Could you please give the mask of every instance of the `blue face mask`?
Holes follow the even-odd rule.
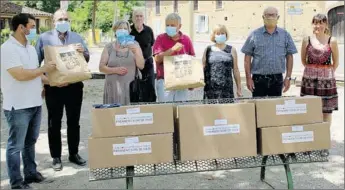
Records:
[[[31,41],[35,39],[37,35],[36,30],[37,29],[30,29],[30,32],[27,36],[26,34],[26,39],[29,41]]]
[[[116,37],[119,38],[125,37],[129,35],[129,34],[128,30],[123,29],[119,29],[117,30],[116,31]]]
[[[220,44],[225,43],[227,39],[226,40],[226,35],[225,34],[221,34],[219,35],[215,35],[215,39],[216,43]]]
[[[176,27],[168,26],[166,28],[166,32],[168,36],[172,37],[176,35],[177,33],[177,28]]]
[[[55,27],[57,31],[61,32],[62,33],[66,33],[64,32],[70,31],[70,23],[66,21],[60,21],[58,22],[57,22]]]

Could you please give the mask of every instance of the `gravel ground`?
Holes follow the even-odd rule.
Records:
[[[319,163],[296,165],[291,165],[295,188],[300,189],[344,189],[344,103],[344,88],[339,86],[339,100],[340,110],[334,114],[332,129],[332,146],[329,162],[325,163]],[[151,177],[135,178],[134,183],[134,187],[138,189],[234,189],[251,189],[255,188],[264,189],[271,188],[266,184],[259,181],[260,172],[260,168],[251,169],[224,171],[198,173]],[[49,184],[34,184],[33,188],[46,189],[125,189],[125,179],[88,182],[88,168],[76,166],[68,162],[68,155],[66,135],[66,117],[63,118],[63,127],[62,131],[63,147],[63,161],[64,167],[63,171],[55,172],[50,168],[51,160],[49,153],[47,134],[47,112],[44,105],[43,117],[40,136],[36,146],[38,169],[46,176],[55,180]],[[96,80],[90,80],[85,82],[84,98],[80,123],[81,123],[81,131],[80,154],[83,158],[88,158],[87,145],[87,139],[91,132],[90,111],[93,104],[102,102],[103,85],[104,81],[101,79]],[[8,133],[7,125],[2,111],[1,116],[1,189],[9,189],[9,181],[7,176],[5,150]],[[287,187],[286,180],[283,167],[268,167],[266,178],[275,188],[282,189]],[[293,86],[286,95],[298,95],[300,91],[298,87]],[[200,98],[201,90],[191,92],[191,97],[196,98]],[[244,91],[244,95],[249,95],[248,91]]]

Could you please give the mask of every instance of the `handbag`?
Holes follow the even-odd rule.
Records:
[[[130,102],[155,102],[156,100],[156,96],[155,89],[153,85],[149,80],[149,78],[142,78],[142,76],[138,68],[136,68],[134,80],[130,83]]]

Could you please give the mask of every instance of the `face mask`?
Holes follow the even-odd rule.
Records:
[[[66,21],[60,21],[58,22],[57,22],[55,27],[57,31],[61,32],[62,33],[66,33],[64,32],[70,31],[70,23]]]
[[[125,37],[129,35],[129,34],[128,30],[123,29],[119,29],[117,30],[116,31],[116,37],[119,38]]]
[[[30,31],[28,35],[26,35],[26,39],[29,41],[34,40],[36,38],[37,32],[36,34],[36,29],[30,29]]]
[[[265,26],[271,27],[275,27],[277,25],[277,21],[279,20],[276,19],[264,19],[264,22]]]
[[[221,44],[225,43],[226,39],[226,35],[225,34],[221,34],[219,35],[215,35],[215,39],[216,43]]]
[[[176,35],[177,33],[177,28],[176,27],[168,26],[166,28],[166,32],[168,36],[172,37]]]

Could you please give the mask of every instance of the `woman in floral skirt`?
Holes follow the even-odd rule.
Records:
[[[335,76],[335,72],[339,64],[338,46],[335,38],[329,35],[328,25],[328,21],[326,16],[322,14],[318,14],[313,17],[312,21],[313,31],[314,35],[308,37],[303,40],[301,51],[301,55],[302,63],[305,67],[302,82],[301,92],[301,96],[309,95],[313,95],[322,97],[323,109],[323,117],[324,121],[331,122],[331,115],[334,110],[338,110],[338,97]]]

